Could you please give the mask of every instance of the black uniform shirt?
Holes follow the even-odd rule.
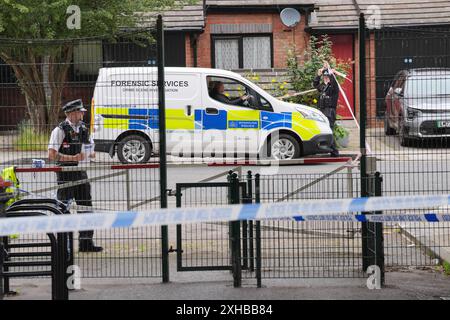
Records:
[[[326,84],[320,81],[322,76],[316,76],[313,82],[313,86],[318,90],[319,94],[319,101],[318,103],[319,109],[330,108],[336,109],[338,101],[339,95],[339,88],[334,75],[330,75],[330,83]]]

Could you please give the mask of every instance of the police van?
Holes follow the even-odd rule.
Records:
[[[330,152],[330,147],[333,137],[327,118],[317,109],[302,105],[289,103],[276,99],[257,85],[236,73],[218,69],[166,67],[165,73],[166,127],[167,153],[178,156],[204,156],[254,155],[273,158],[279,160],[291,159],[307,155]],[[112,158],[116,155],[122,163],[146,163],[153,154],[157,155],[159,151],[157,69],[153,67],[100,68],[93,96],[91,110],[91,125],[96,151],[109,153]]]

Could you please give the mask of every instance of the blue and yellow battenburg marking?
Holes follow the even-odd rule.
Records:
[[[303,139],[308,140],[314,136],[320,134],[320,130],[315,121],[306,119],[298,112],[288,112],[278,113],[255,110],[218,110],[218,114],[209,114],[204,110],[196,110],[191,115],[187,115],[183,109],[166,109],[166,130],[233,130],[237,129],[242,130],[264,130],[268,131],[279,128],[288,128],[298,133]],[[110,129],[127,130],[135,130],[158,129],[158,109],[123,108],[109,107],[97,107],[95,113],[104,116],[104,128]]]

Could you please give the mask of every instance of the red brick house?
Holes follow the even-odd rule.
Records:
[[[233,69],[280,69],[286,67],[286,60],[287,50],[294,45],[301,50],[305,47],[308,38],[304,30],[307,25],[310,14],[314,7],[313,3],[307,3],[296,0],[289,0],[277,1],[276,6],[274,1],[260,1],[250,0],[246,1],[236,0],[232,1],[216,0],[205,0],[205,27],[203,32],[196,38],[197,53],[197,61],[188,58],[186,66],[211,67]],[[290,28],[283,25],[280,18],[280,11],[288,7],[295,8],[301,13],[301,19],[297,26]],[[192,50],[196,48],[192,45],[187,51],[187,57],[192,57]]]

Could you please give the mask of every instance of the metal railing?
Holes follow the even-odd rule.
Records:
[[[92,207],[81,206],[70,203],[69,209],[73,211],[83,212],[97,210],[105,211],[122,210],[130,210],[134,207],[157,208],[159,204],[159,196],[155,196],[152,201],[144,201],[150,193],[145,192],[145,190],[154,190],[158,185],[158,180],[153,178],[159,169],[159,164],[150,164],[128,165],[115,164],[107,165],[72,167],[66,167],[50,166],[41,168],[23,167],[17,167],[16,171],[21,183],[21,188],[30,191],[29,196],[35,199],[42,196],[48,196],[59,189],[90,183],[93,191],[100,190],[94,198]],[[80,268],[82,277],[89,278],[130,277],[161,277],[162,273],[161,262],[162,257],[161,248],[162,235],[159,227],[145,227],[136,229],[102,230],[94,233],[94,240],[104,247],[104,251],[93,255],[80,253],[75,249],[75,262]],[[48,182],[48,175],[63,171],[77,171],[84,170],[89,172],[90,178],[58,185],[56,181]],[[42,242],[42,235],[26,235],[13,240],[17,244],[24,242]],[[74,240],[76,249],[78,242],[78,238],[76,235]],[[136,194],[138,189],[142,190]]]
[[[382,258],[382,233],[371,224],[367,235],[363,235],[361,222],[298,222],[290,220],[264,220],[262,221],[241,221],[233,225],[226,223],[204,223],[178,227],[177,240],[177,260],[180,271],[232,270],[235,286],[239,286],[243,279],[256,279],[257,286],[261,286],[262,279],[273,278],[365,277],[366,262],[381,264]],[[249,171],[245,176],[230,172],[227,183],[216,184],[194,183],[177,185],[177,206],[206,206],[230,203],[230,198],[234,195],[236,203],[263,203],[305,199],[333,199],[357,197],[359,193],[360,179],[359,173],[352,172],[354,166],[348,166],[330,174],[309,174],[264,176],[254,175]],[[367,183],[380,185],[381,180],[380,176],[371,176]],[[239,245],[234,241],[239,238]],[[347,169],[344,173],[338,172]],[[237,183],[237,187],[231,188]]]
[[[15,294],[15,292],[10,290],[10,279],[15,278],[38,277],[51,277],[51,296],[53,300],[68,300],[68,286],[67,282],[69,275],[69,266],[73,265],[73,238],[71,234],[67,233],[58,233],[56,234],[47,234],[47,240],[40,242],[26,242],[16,243],[5,237],[2,239],[4,252],[3,261],[3,265],[0,271],[2,277],[4,290],[7,295]],[[67,208],[61,203],[52,199],[40,199],[36,200],[30,199],[28,200],[21,200],[12,204],[6,211],[6,219],[12,217],[17,217],[46,216],[50,214],[69,214]]]

